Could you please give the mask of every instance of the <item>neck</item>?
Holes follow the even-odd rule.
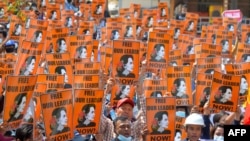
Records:
[[[18,118],[20,115],[20,113],[18,112],[13,116],[16,118]]]
[[[155,58],[156,60],[160,60],[162,58],[160,56],[156,56]]]
[[[247,91],[243,89],[239,91],[241,92],[239,93],[243,94]]]
[[[227,102],[227,100],[223,98],[224,99],[221,99],[222,104],[223,103]]]
[[[90,124],[90,121],[89,120],[85,120],[83,124],[86,125]]]
[[[164,130],[164,128],[163,127],[159,127],[157,131],[162,133]]]
[[[124,75],[128,75],[129,73],[129,71],[128,70],[124,70],[123,73]]]
[[[26,76],[30,74],[29,73],[26,69],[26,71],[23,72],[25,73],[22,73]]]
[[[62,131],[64,128],[64,126],[63,125],[59,125],[57,128],[58,131]]]

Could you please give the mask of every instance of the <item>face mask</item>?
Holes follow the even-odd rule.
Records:
[[[185,118],[186,116],[184,111],[177,111],[176,113],[176,117],[177,116]]]
[[[132,139],[131,135],[130,137],[126,137],[124,136],[119,134],[119,136],[117,138],[121,141],[131,141]]]
[[[3,41],[2,37],[1,39],[0,37],[0,43],[4,42]]]
[[[217,141],[224,141],[224,137],[222,136],[220,136],[214,135],[214,140]]]

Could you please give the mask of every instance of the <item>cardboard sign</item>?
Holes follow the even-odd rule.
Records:
[[[199,16],[200,15],[196,13],[192,13],[188,12],[186,14],[185,23],[185,27],[184,34],[190,34],[188,35],[192,34],[190,35],[196,35],[197,27]]]
[[[61,17],[60,4],[58,3],[54,4],[47,5],[46,11],[47,13],[47,19],[52,20],[61,20]]]
[[[107,30],[107,39],[110,40],[117,40],[122,38],[122,23],[120,22],[121,23],[117,22],[118,23],[112,22],[107,22],[107,26],[106,24]]]
[[[103,17],[104,15],[105,8],[106,4],[106,0],[93,0],[91,6],[92,4],[92,15],[95,19],[99,19]]]
[[[119,84],[115,85],[113,88],[112,86],[111,97],[110,101],[112,106],[116,106],[118,101],[123,98],[124,98],[128,97],[132,99],[135,95],[135,87],[134,89],[133,85],[126,85]]]
[[[10,39],[17,41],[19,41],[19,36],[21,35],[21,31],[24,29],[23,24],[20,18],[19,18],[15,15],[11,15],[10,24],[9,31]]]
[[[131,3],[130,5],[130,9],[131,17],[135,18],[135,19],[140,17],[141,8],[141,4],[139,4]]]
[[[65,77],[64,79],[65,76],[64,75],[52,74],[38,74],[37,83],[45,83],[47,84],[46,91],[48,93],[56,91],[60,91],[64,89],[64,81]]]
[[[167,64],[166,64],[169,59],[169,49],[170,43],[169,45],[170,35],[166,33],[162,33],[150,32],[149,35],[148,50],[147,54],[148,67],[150,68],[154,68],[161,69],[166,68]]]
[[[215,71],[213,75],[213,77],[211,89],[210,99],[209,103],[209,107],[210,107],[216,110],[223,110],[227,111],[236,112],[238,105],[239,90],[241,78],[240,76],[225,74]]]
[[[120,41],[113,41],[113,55],[112,64],[113,68],[112,73],[114,77],[119,78],[119,79],[123,85],[127,84],[130,85],[134,82],[132,81],[138,78],[139,70],[139,56],[140,42],[132,41],[122,41],[118,40]]]
[[[220,57],[222,53],[222,49],[221,45],[215,45],[206,43],[202,43],[201,50],[200,58],[201,56],[201,58],[212,57],[216,57],[216,56]]]
[[[222,61],[221,57],[210,57],[206,58],[198,58],[197,60],[197,64],[196,69],[197,73],[202,73],[213,74],[215,70],[216,71],[221,72],[221,67]]]
[[[232,32],[225,31],[219,30],[216,33],[216,43],[220,45],[221,45],[222,50],[222,54],[223,56],[227,56],[231,55],[232,52],[232,48],[233,36]]]
[[[43,21],[34,19],[30,19],[30,24],[28,28],[28,32],[26,36],[26,38],[29,42],[30,41],[38,43],[44,43],[46,38],[48,23],[48,21]],[[27,27],[27,22],[26,25]]]
[[[158,15],[159,19],[158,17],[158,22],[163,22],[167,20],[168,18],[169,20],[169,14],[168,3],[166,2],[159,2],[158,5]]]
[[[175,126],[175,135],[174,139],[177,140],[178,139],[182,140],[186,138],[187,136],[187,135],[184,125],[185,122],[185,118],[180,117],[176,116],[175,123],[176,121]]]
[[[147,29],[151,28],[156,24],[157,14],[158,10],[156,9],[143,9],[142,13],[143,17],[142,21],[143,25],[143,27]]]
[[[203,108],[207,101],[209,101],[211,92],[211,88],[213,75],[211,74],[197,73],[196,91],[195,101],[195,105],[197,105],[201,108]]]
[[[192,100],[191,80],[191,66],[178,66],[172,67],[174,66],[169,66],[167,69],[167,75],[168,91],[171,92],[172,95],[176,97],[176,103],[178,106],[183,105],[190,105],[193,103]]]
[[[75,66],[75,74],[84,75],[98,75],[100,72],[101,67],[99,62],[94,62],[96,63],[76,63]]]
[[[62,28],[64,24],[63,25],[63,21],[59,20],[54,21],[56,20],[48,20],[48,30],[54,29],[57,28]]]
[[[17,75],[26,75],[24,76],[32,75],[36,74],[36,71],[39,64],[42,53],[44,43],[33,43],[29,41],[23,41],[22,46],[20,50],[16,67],[15,72],[14,74]]]
[[[100,76],[98,75],[74,75],[74,89],[99,89],[100,85],[99,84],[100,80]]]
[[[6,77],[9,75],[13,75],[14,73],[15,68],[15,64],[10,62],[0,61],[0,92],[1,92],[3,92],[1,93],[0,94],[0,96],[2,95],[5,88],[6,86],[5,87],[6,83]]]
[[[171,66],[175,66],[182,65],[182,60],[183,54],[182,56],[182,51],[177,49],[178,50],[171,50],[169,53],[169,65]]]
[[[250,44],[250,25],[246,24],[242,24],[241,27],[241,42],[246,44]]]
[[[185,25],[185,21],[183,20],[177,20],[171,19],[170,22],[170,27],[174,29],[174,39],[177,40],[179,35],[183,33],[184,31],[185,26],[183,25]]]
[[[163,98],[147,98],[146,101],[146,110],[147,108],[146,117],[147,125],[149,132],[149,133],[147,136],[147,140],[174,140],[175,124],[175,118],[176,118],[175,114],[176,110],[175,108],[176,104],[175,99],[174,97],[165,97]]]
[[[167,80],[152,80],[146,79],[148,80],[144,80],[143,84],[145,92],[145,94],[146,98],[153,97],[157,98],[158,97],[164,97],[164,96],[167,92]]]
[[[65,27],[69,28],[73,28],[74,27],[74,23],[75,19],[74,12],[73,10],[62,10],[61,13],[61,18],[63,22]]]
[[[48,71],[52,74],[60,74],[65,76],[64,79],[64,88],[72,88],[73,78],[72,74],[73,74],[72,66],[71,64],[70,57],[69,53],[54,53],[52,54],[46,54],[45,56],[47,63],[48,67]]]
[[[102,114],[102,107],[103,103],[104,91],[102,90],[90,90],[76,89],[74,95],[74,108],[73,123],[73,127],[81,134],[95,134],[98,132],[100,123],[100,119]]]
[[[123,20],[122,29],[122,38],[127,39],[131,39],[131,40],[136,38],[136,20],[133,18],[128,19],[124,18]]]
[[[40,96],[41,100],[41,104],[43,116],[46,117],[44,120],[45,129],[46,137],[49,137],[54,140],[69,140],[73,138],[73,124],[71,119],[73,119],[73,96],[71,90],[66,90],[68,91],[64,91],[48,94],[44,94]]]
[[[9,76],[11,75],[7,76],[6,85],[5,103],[4,106],[3,120],[4,122],[8,122],[8,126],[10,126],[10,128],[14,129],[18,128],[24,117],[24,113],[25,113],[27,109],[34,90],[37,78],[37,76]]]
[[[94,31],[94,22],[92,21],[84,21],[79,23],[78,32],[77,30],[78,35],[93,35]]]
[[[237,54],[235,60],[237,63],[242,62],[250,62],[250,43],[249,45],[241,42],[238,43]]]
[[[46,42],[46,46],[50,47],[50,43],[52,43],[54,51],[59,53],[63,53],[68,52],[70,46],[69,43],[68,35],[69,33],[69,29],[67,28],[58,28],[54,29],[51,29],[50,32],[52,41],[50,42]]]
[[[235,10],[229,10],[223,11],[222,16],[225,17],[230,18],[237,19],[238,22],[241,22],[243,17],[243,15],[240,10],[241,9],[237,9]]]

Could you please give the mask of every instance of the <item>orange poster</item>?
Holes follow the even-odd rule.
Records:
[[[26,40],[33,42],[40,43],[44,43],[46,38],[48,23],[48,21],[44,20],[42,20],[30,19],[30,25],[28,29],[27,35],[26,36]]]
[[[221,17],[212,17],[212,25],[217,25],[221,26],[223,23],[223,18]]]
[[[139,18],[141,13],[141,4],[130,3],[130,9],[131,17],[135,18]]]
[[[63,21],[59,20],[48,20],[48,30],[49,30],[57,28],[62,28],[64,24],[63,25]]]
[[[184,122],[185,124],[185,118],[180,117],[176,116],[175,122],[176,120],[175,127],[175,132],[174,141],[178,141],[186,139],[187,135],[187,133],[185,129]]]
[[[54,92],[56,91],[60,91],[64,89],[64,81],[65,77],[64,75],[52,74],[39,74],[37,79],[37,83],[46,83],[47,85],[46,89],[46,93]]]
[[[50,30],[51,38],[51,42],[46,42],[46,46],[49,47],[50,47],[51,43],[52,43],[53,50],[56,52],[60,53],[64,53],[69,51],[70,49],[68,34],[69,34],[69,29],[67,28],[54,28],[56,29],[52,29]]]
[[[73,78],[73,72],[69,53],[54,53],[52,54],[46,54],[45,57],[47,62],[48,68],[49,73],[54,74],[60,74],[65,76],[64,79],[64,88],[72,88]]]
[[[107,39],[110,40],[115,40],[122,39],[122,25],[121,21],[119,24],[119,22],[115,23],[116,22],[107,22],[106,29],[107,27]]]
[[[92,17],[96,18],[94,19],[99,19],[104,17],[104,13],[106,6],[106,0],[92,0],[92,5],[91,3],[92,7]]]
[[[90,19],[91,16],[92,18],[92,12],[91,14],[92,10],[91,4],[89,4],[81,3],[79,7],[79,11],[81,12],[77,13],[77,16],[82,20],[86,21]]]
[[[9,75],[13,75],[14,73],[15,67],[15,63],[4,61],[0,61],[0,93],[1,91],[0,95],[1,97],[4,92],[6,85],[5,87],[6,83],[6,77]]]
[[[241,76],[232,75],[228,74],[223,74],[219,72],[215,71],[213,75],[213,78],[212,83],[210,96],[209,107],[213,108],[215,110],[223,110],[227,111],[236,112],[238,106],[239,90],[240,86]]]
[[[45,44],[41,43],[33,43],[29,41],[23,41],[22,44],[22,46],[19,53],[17,64],[16,63],[15,75],[26,75],[24,76],[32,75],[36,74],[37,69],[41,58],[43,46]]]
[[[129,8],[120,8],[119,11],[119,16],[124,19],[127,18],[125,19],[130,19],[131,17],[131,12]]]
[[[73,137],[73,130],[74,130],[72,121],[73,117],[73,95],[71,90],[67,90],[65,91],[57,92],[49,94],[44,94],[40,96],[41,102],[42,113],[44,118],[44,122],[45,130],[46,137],[48,137],[53,140],[71,140]]]
[[[242,24],[241,27],[241,42],[243,43],[250,44],[250,25],[248,24]]]
[[[144,80],[143,85],[143,86],[145,93],[146,98],[153,97],[155,98],[160,97],[165,97],[165,95],[167,92],[167,80],[158,80],[146,79],[148,80]]]
[[[174,66],[169,66],[167,69],[167,75],[168,91],[171,92],[172,95],[176,97],[176,104],[179,106],[184,105],[189,105],[193,104],[192,99],[191,79],[191,66],[178,66],[172,67]]]
[[[119,41],[113,41],[113,48],[112,71],[113,77],[119,78],[119,79],[123,85],[128,84],[130,85],[134,82],[132,81],[138,79],[139,73],[139,58],[140,42],[132,41],[123,41],[117,40]]]
[[[4,105],[3,120],[5,122],[9,124],[7,125],[11,127],[10,128],[14,129],[18,128],[21,123],[23,118],[24,118],[24,113],[26,113],[26,111],[29,105],[29,103],[32,97],[33,91],[34,91],[37,78],[37,76],[13,76],[9,75],[7,76],[6,85],[6,91],[4,99],[5,103]]]
[[[46,14],[47,18],[47,19],[52,20],[61,20],[61,15],[60,4],[58,3],[54,4],[51,4],[47,5],[46,11],[47,15]]]
[[[101,44],[99,40],[93,40],[93,44],[92,49],[90,61],[93,62],[99,62],[98,58],[99,52],[99,48]]]
[[[74,28],[75,24],[74,23],[75,19],[74,12],[73,10],[62,10],[61,13],[61,18],[64,24],[64,27],[70,28]]]
[[[201,50],[200,58],[213,57],[220,57],[222,53],[222,49],[221,45],[215,45],[206,43],[202,43]]]
[[[233,36],[232,32],[230,32],[223,30],[225,31],[221,30],[218,30],[216,33],[216,43],[220,45],[221,45],[222,51],[222,55],[225,56],[230,56],[232,53]]]
[[[207,26],[203,25],[202,24],[201,33],[201,38],[206,38],[207,36]]]
[[[209,57],[205,58],[197,58],[196,72],[199,73],[204,73],[213,74],[215,70],[216,71],[221,72],[221,70],[222,58],[220,57]]]
[[[174,39],[177,40],[179,35],[183,33],[184,31],[185,26],[183,25],[185,25],[185,21],[181,20],[177,20],[171,19],[170,22],[170,26],[173,30],[174,28]]]
[[[185,27],[184,34],[194,35],[195,36],[197,31],[197,27],[199,18],[199,14],[195,13],[193,13],[187,12],[186,14],[185,23]]]
[[[6,12],[7,14],[7,8],[6,3],[2,2],[0,2],[0,23],[7,23],[8,19]]]
[[[105,52],[104,60],[102,61],[106,61],[104,63],[104,72],[107,74],[111,75],[112,69],[112,62],[113,52],[113,48],[109,47],[106,47],[104,48]]]
[[[103,113],[101,112],[103,111],[102,107],[103,103],[104,91],[102,90],[92,90],[76,89],[74,95],[74,106],[73,123],[73,127],[82,135],[92,134],[96,134],[98,131],[101,124],[101,122],[100,121]]]
[[[227,30],[227,31],[232,32],[235,36],[238,30],[238,20],[235,18],[233,18],[223,17],[223,26],[225,26]]]
[[[170,35],[166,33],[164,33],[150,32],[149,35],[148,50],[147,55],[148,67],[151,68],[162,69],[166,68],[168,60],[169,60],[169,48],[170,44],[169,43],[170,39]]]
[[[169,53],[169,65],[172,66],[178,66],[183,64],[182,59],[182,51],[178,49],[176,50],[171,50]]]
[[[141,44],[140,49],[140,57],[139,62],[140,60],[140,64],[141,66],[142,62],[146,60],[147,51],[148,45],[146,42],[141,42],[140,46]]]
[[[157,9],[153,10],[155,9],[143,9],[142,13],[143,17],[142,19],[143,27],[147,29],[150,28],[151,28],[156,24],[157,18]]]
[[[168,20],[169,18],[169,14],[168,3],[166,2],[159,2],[158,5],[158,22],[163,22]]]
[[[194,98],[195,102],[195,105],[200,106],[198,107],[203,108],[207,101],[209,101],[210,98],[211,88],[213,76],[212,74],[197,73],[196,91],[195,100]]]
[[[126,39],[130,39],[131,40],[136,39],[136,19],[134,18],[129,18],[131,19],[124,18],[122,22],[122,38]]]
[[[110,102],[112,106],[116,106],[118,101],[121,99],[128,97],[131,99],[133,99],[135,95],[135,87],[132,85],[126,85],[116,84],[116,85],[112,87]]]
[[[143,26],[142,28],[143,23],[142,25],[142,19],[140,18],[141,19],[138,18],[134,20],[136,20],[136,36],[137,40],[140,40],[142,36],[142,32]]]
[[[75,75],[73,76],[74,78],[74,84],[73,82],[74,86],[73,84],[74,89],[99,89],[100,85],[99,82],[100,84],[100,76],[98,75]]]
[[[89,63],[87,62],[83,63],[76,63],[75,66],[75,74],[84,75],[99,75],[101,68],[100,63],[98,62],[91,63],[90,61]]]
[[[77,32],[78,37],[80,35],[93,35],[94,31],[94,22],[92,21],[82,21],[84,22],[80,22],[79,25]]]
[[[175,128],[175,123],[176,115],[175,117],[176,109],[176,101],[174,97],[166,97],[162,98],[147,98],[146,101],[146,110],[147,108],[146,116],[147,126],[149,133],[147,136],[147,140],[167,140],[172,141],[174,140]]]
[[[250,44],[247,44],[240,42],[238,44],[237,52],[235,60],[237,63],[244,62],[250,62]]]

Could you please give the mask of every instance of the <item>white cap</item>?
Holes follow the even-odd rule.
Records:
[[[202,115],[201,114],[193,113],[191,114],[187,117],[185,121],[184,126],[191,125],[199,125],[205,127],[204,121]]]

